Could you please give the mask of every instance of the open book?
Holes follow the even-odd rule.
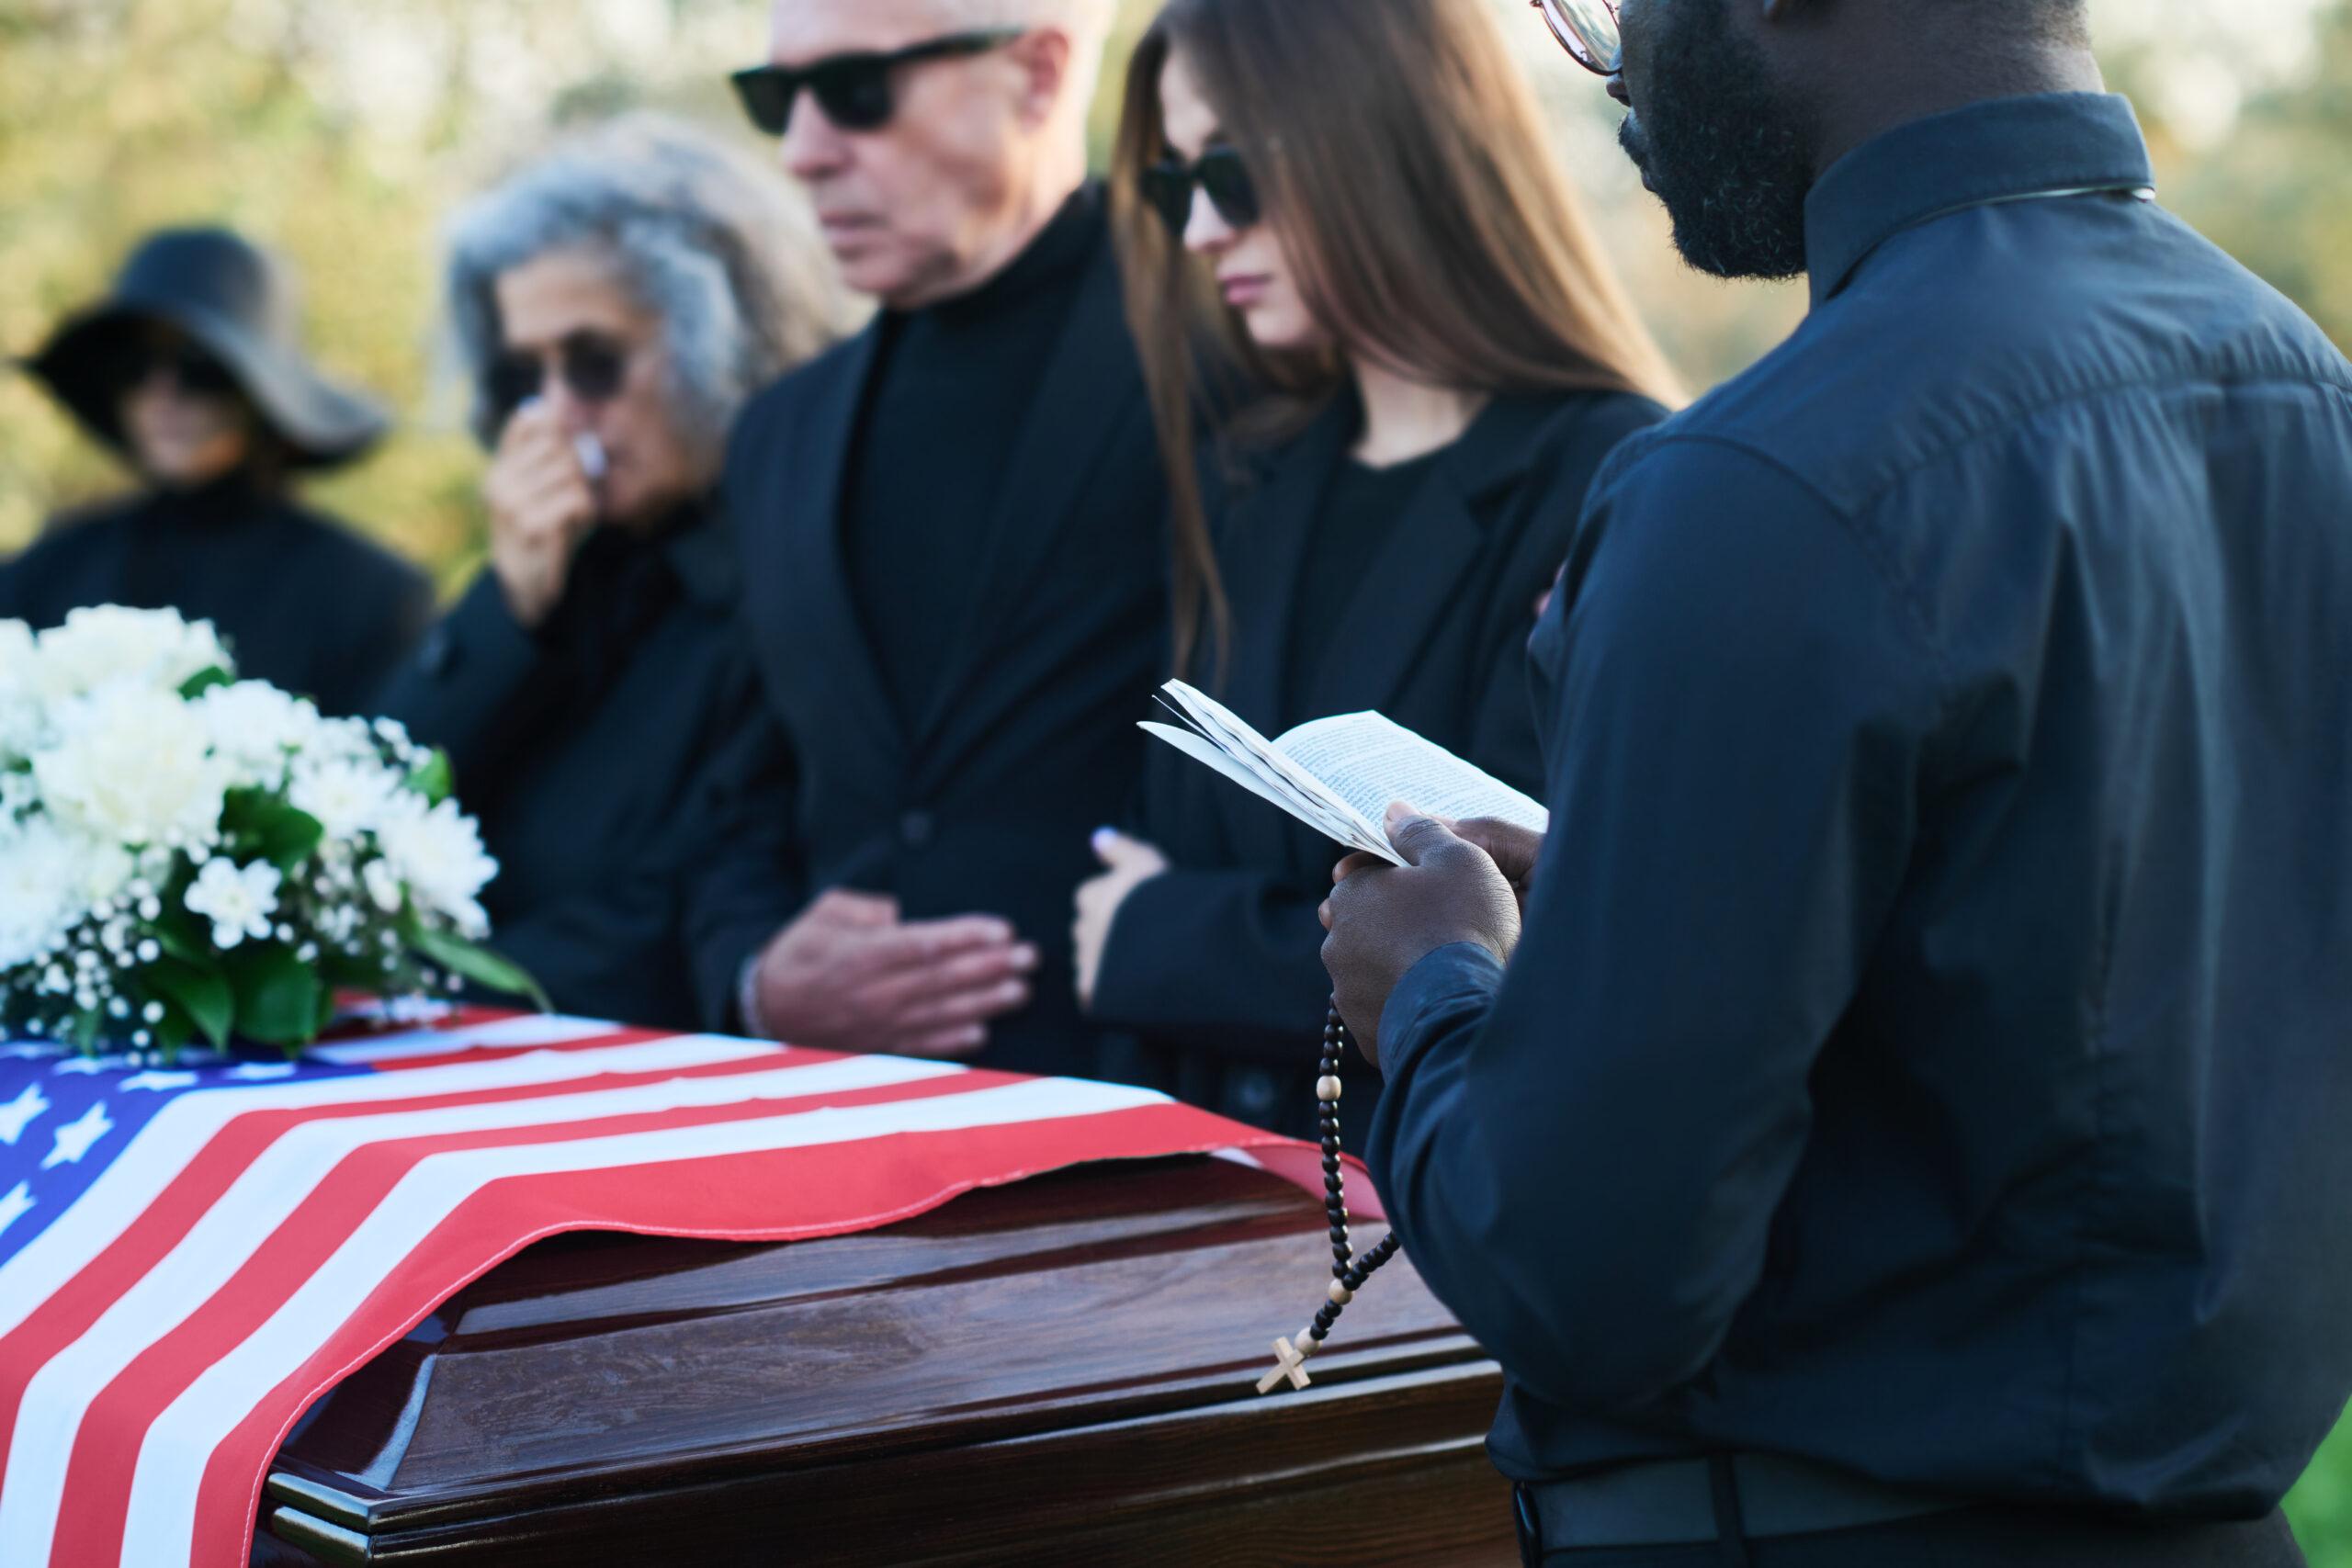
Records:
[[[1145,728],[1342,844],[1403,864],[1382,828],[1388,804],[1401,799],[1428,814],[1456,820],[1486,816],[1543,832],[1549,823],[1544,805],[1374,711],[1333,716],[1301,725],[1270,742],[1231,711],[1180,680],[1164,684],[1161,701],[1184,727],[1144,721]]]

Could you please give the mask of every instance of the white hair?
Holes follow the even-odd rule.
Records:
[[[669,354],[669,404],[677,433],[707,450],[720,443],[741,403],[766,381],[820,351],[844,328],[851,307],[805,201],[771,167],[686,124],[639,112],[572,134],[461,209],[449,228],[447,287],[457,346],[477,389],[473,426],[486,445],[495,438],[497,417],[481,383],[503,342],[496,292],[498,276],[550,252],[585,246],[610,263],[638,303],[662,320]]]
[[[1062,108],[1082,128],[1099,85],[1114,20],[1117,0],[933,0],[949,25],[961,28],[1015,27],[1060,29],[1071,41],[1070,78]]]

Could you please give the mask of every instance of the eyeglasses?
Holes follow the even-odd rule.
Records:
[[[856,52],[829,56],[801,67],[761,66],[735,73],[729,78],[749,118],[763,133],[781,137],[787,131],[800,90],[809,89],[827,118],[842,130],[876,131],[888,122],[897,107],[891,75],[898,67],[933,60],[970,56],[999,49],[1024,35],[1022,28],[1002,28],[943,37],[887,52]]]
[[[1555,39],[1577,63],[1599,74],[1612,75],[1622,68],[1623,57],[1617,0],[1529,0],[1532,6],[1540,10]]]
[[[1141,191],[1180,241],[1188,228],[1195,188],[1205,191],[1220,218],[1233,230],[1248,229],[1261,220],[1261,209],[1257,191],[1239,152],[1229,145],[1210,146],[1196,162],[1188,163],[1172,155],[1142,170]]]
[[[584,403],[604,403],[617,396],[626,379],[629,355],[627,346],[603,334],[582,332],[566,335],[555,347],[557,373],[572,397]],[[524,403],[539,395],[546,383],[547,367],[543,356],[512,350],[496,359],[483,375],[486,398],[501,423],[513,415]]]

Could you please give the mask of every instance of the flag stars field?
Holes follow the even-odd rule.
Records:
[[[15,1145],[28,1126],[50,1108],[50,1101],[43,1096],[38,1084],[28,1084],[13,1101],[0,1109],[0,1144]]]
[[[55,1130],[54,1147],[41,1164],[44,1170],[61,1164],[80,1162],[115,1125],[107,1113],[104,1100],[93,1103],[79,1119]]]

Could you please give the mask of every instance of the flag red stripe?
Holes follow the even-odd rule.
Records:
[[[158,1415],[200,1374],[263,1325],[418,1163],[433,1155],[461,1150],[539,1145],[963,1094],[1023,1080],[1008,1074],[977,1071],[780,1102],[767,1100],[622,1114],[542,1126],[489,1129],[373,1143],[343,1158],[205,1305],[145,1348],[96,1399],[84,1418],[69,1464],[51,1559],[71,1563],[112,1562],[118,1557],[138,1441]],[[707,1208],[709,1196],[697,1190],[689,1206]],[[560,1186],[582,1180],[577,1173],[549,1179]],[[839,1162],[842,1145],[820,1149]],[[645,1170],[634,1168],[624,1174],[643,1181]],[[683,1207],[673,1193],[665,1207]]]
[[[460,1064],[485,1063],[543,1052],[571,1052],[647,1043],[678,1037],[672,1032],[617,1027],[611,1031],[568,1040],[527,1043],[511,1045],[454,1045],[447,1051],[424,1055],[408,1056],[348,1065],[366,1066],[379,1073],[394,1073]]]
[[[190,1568],[245,1568],[268,1464],[299,1416],[318,1396],[406,1334],[463,1286],[535,1241],[572,1230],[603,1230],[740,1242],[794,1240],[866,1230],[915,1216],[971,1190],[1088,1161],[1281,1145],[1284,1142],[1190,1107],[1170,1103],[1040,1122],[939,1133],[899,1134],[856,1145],[858,1158],[842,1160],[842,1145],[767,1151],[696,1161],[495,1182],[472,1197],[423,1246],[400,1261],[341,1334],[272,1392],[209,1457],[201,1487]],[[797,1213],[786,1222],[774,1213],[777,1192],[795,1193]],[[690,1203],[675,1197],[680,1181],[693,1184]],[[694,1213],[697,1224],[678,1224],[684,1212]]]
[[[25,1387],[39,1368],[87,1330],[119,1296],[166,1256],[260,1156],[295,1127],[307,1123],[608,1091],[670,1081],[820,1066],[842,1058],[820,1052],[782,1052],[692,1066],[595,1075],[550,1082],[249,1112],[231,1119],[110,1245],[0,1341],[0,1472],[4,1474]]]

